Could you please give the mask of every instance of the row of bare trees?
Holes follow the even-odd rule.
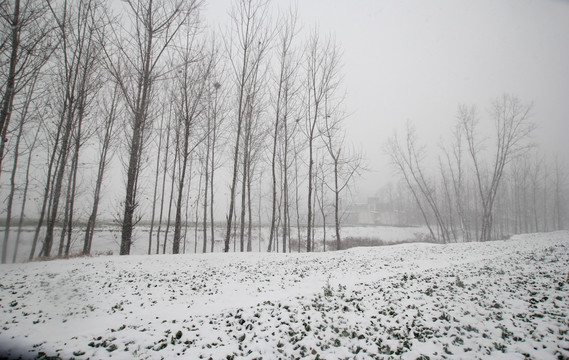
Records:
[[[234,130],[229,208],[226,218],[226,229],[223,249],[228,252],[235,225],[239,175],[241,175],[241,191],[239,221],[239,237],[240,251],[251,250],[252,215],[251,186],[255,173],[263,165],[270,167],[270,227],[267,251],[278,251],[279,234],[283,252],[291,251],[292,206],[296,205],[297,243],[300,249],[301,238],[305,243],[307,252],[314,249],[313,231],[316,202],[315,182],[319,175],[315,170],[315,153],[317,149],[330,149],[325,160],[321,159],[322,166],[332,170],[333,178],[328,172],[323,180],[333,197],[334,206],[338,210],[340,195],[362,167],[361,156],[344,143],[342,135],[342,104],[339,48],[332,36],[321,37],[317,29],[311,30],[306,41],[299,44],[299,30],[297,11],[292,8],[276,22],[277,26],[271,28],[268,1],[241,1],[236,3],[231,12],[231,36],[224,36],[224,45],[229,57],[229,75],[234,87]],[[300,210],[298,183],[308,182],[306,194],[306,214]],[[306,218],[306,237],[302,239],[300,233],[300,215]],[[340,242],[340,215],[336,210],[336,242]],[[299,168],[303,162],[306,166],[304,178]],[[295,194],[289,190],[294,180]],[[249,227],[245,235],[245,223]]]
[[[456,124],[449,137],[450,141],[440,145],[441,154],[436,161],[427,157],[426,147],[420,144],[414,127],[409,123],[402,139],[395,134],[388,142],[385,150],[412,197],[432,238],[445,243],[459,241],[485,241],[502,238],[519,232],[556,230],[565,228],[564,220],[568,215],[563,201],[567,195],[567,180],[564,168],[558,158],[539,155],[540,151],[533,141],[534,123],[531,119],[532,106],[511,95],[503,95],[493,101],[489,115],[493,125],[483,123],[481,115],[475,106],[459,106]]]
[[[223,251],[229,251],[231,242],[242,251],[253,250],[253,224],[270,223],[267,251],[292,251],[293,240],[307,251],[314,250],[314,223],[318,203],[323,218],[334,208],[335,239],[339,248],[341,223],[340,199],[362,166],[361,156],[345,141],[340,50],[332,35],[321,36],[317,28],[302,31],[295,8],[275,16],[272,4],[261,0],[235,0],[230,13],[229,27],[212,32],[200,17],[203,2],[196,0],[127,0],[118,5],[104,0],[12,0],[0,4],[0,90],[2,95],[0,117],[0,181],[6,206],[2,261],[7,262],[10,247],[13,262],[18,257],[23,223],[35,225],[28,258],[53,256],[55,244],[58,256],[70,255],[74,244],[81,241],[80,252],[90,255],[102,206],[120,225],[120,254],[130,254],[139,221],[149,222],[148,253],[185,252],[190,223],[194,230],[194,251],[198,251],[198,237],[202,237],[200,251],[214,251],[215,241],[223,241]],[[216,235],[214,213],[226,212],[224,239]],[[215,209],[217,200],[229,188],[227,212]],[[120,200],[106,195],[108,188],[121,191]],[[9,233],[18,219],[17,237],[13,239]],[[299,231],[306,224],[306,234]]]

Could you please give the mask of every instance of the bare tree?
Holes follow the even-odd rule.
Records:
[[[554,210],[553,212],[555,225],[554,226],[556,230],[565,229],[565,224],[563,215],[566,214],[566,208],[564,207],[566,195],[563,189],[566,189],[568,176],[566,171],[564,171],[562,164],[558,157],[556,156],[553,162],[553,184],[552,184],[554,195]]]
[[[157,230],[156,245],[156,254],[160,254],[160,236],[162,225],[164,209],[165,194],[166,186],[166,178],[168,171],[169,161],[168,163],[168,158],[170,151],[170,142],[171,126],[170,121],[172,113],[172,101],[170,104],[168,114],[168,120],[165,131],[166,133],[166,145],[164,153],[164,160],[162,169],[163,173],[161,185],[160,206],[158,226]],[[165,241],[166,243],[167,233],[166,231],[164,243]]]
[[[317,167],[316,168],[314,186],[315,199],[319,209],[322,223],[323,235],[322,243],[324,253],[326,249],[327,221],[326,223],[327,216],[328,198],[327,193],[325,190],[327,187],[325,183],[328,176],[329,169],[327,169],[327,165],[323,156],[317,157],[316,162]]]
[[[299,187],[299,169],[298,160],[299,156],[297,152],[293,158],[294,160],[294,170],[295,170],[294,174],[295,202],[296,224],[297,230],[298,252],[301,253],[301,241],[300,218],[300,210]],[[293,148],[297,150],[297,145],[293,138]]]
[[[52,190],[53,186],[52,179],[54,168],[58,161],[57,153],[61,136],[62,128],[61,124],[62,118],[60,117],[56,122],[55,133],[50,135],[48,123],[48,115],[52,115],[50,113],[55,111],[48,101],[45,107],[49,111],[48,114],[38,114],[40,124],[39,126],[44,129],[47,137],[44,145],[48,148],[44,152],[48,154],[47,159],[47,166],[40,211],[39,216],[33,238],[29,258],[30,262],[34,258],[39,238],[45,217],[49,217],[48,210],[51,206],[50,204],[52,197]]]
[[[265,111],[264,94],[265,87],[263,85],[266,72],[264,68],[256,70],[254,77],[251,82],[251,86],[246,89],[247,95],[245,105],[246,111],[244,118],[243,139],[242,154],[241,158],[242,162],[241,197],[240,231],[239,235],[240,245],[240,251],[245,251],[245,227],[247,212],[251,218],[250,209],[251,205],[249,192],[250,192],[256,166],[260,158],[260,149],[265,148],[266,128],[260,120]],[[247,237],[247,249],[251,248],[250,228],[252,224],[248,224],[249,229]]]
[[[531,194],[532,222],[532,232],[544,231],[543,228],[540,230],[538,211],[539,203],[538,192],[540,194],[541,178],[545,172],[541,165],[545,163],[543,157],[542,159],[536,151],[533,155],[533,160],[531,164],[531,173],[529,178],[531,187]],[[500,199],[498,196],[498,200]]]
[[[452,184],[452,191],[454,196],[455,206],[458,218],[460,231],[463,241],[471,241],[471,236],[470,221],[468,220],[465,197],[466,190],[465,183],[465,173],[466,171],[464,163],[464,135],[459,124],[453,128],[453,141],[450,145],[450,148],[443,148],[443,152],[446,162]]]
[[[219,146],[218,139],[220,135],[221,125],[223,121],[224,102],[226,91],[221,88],[221,83],[217,81],[224,72],[224,69],[215,35],[213,34],[211,40],[211,44],[209,50],[212,62],[210,71],[205,90],[205,138],[204,142],[205,148],[204,174],[205,178],[203,209],[203,239],[204,245],[203,252],[206,252],[207,248],[208,230],[210,233],[211,252],[214,251],[215,236],[214,211],[214,183],[215,171],[218,166],[219,160],[216,156],[216,151]],[[208,229],[208,219],[210,223]],[[208,217],[208,208],[209,210],[209,220]]]
[[[506,165],[513,159],[523,153],[533,145],[528,142],[536,125],[530,119],[531,104],[524,104],[517,98],[510,95],[503,95],[493,101],[491,115],[494,121],[495,131],[495,146],[492,152],[492,161],[489,165],[489,171],[485,172],[481,154],[482,144],[477,131],[479,120],[475,107],[468,108],[464,106],[459,107],[459,120],[465,133],[469,153],[474,167],[479,196],[482,207],[482,215],[479,241],[489,241],[491,236],[493,221],[493,209],[499,187]]]
[[[266,0],[241,0],[231,9],[232,29],[232,34],[228,36],[225,45],[231,68],[237,94],[235,145],[233,151],[233,161],[232,178],[230,190],[229,209],[227,217],[226,233],[224,243],[224,251],[228,253],[230,242],[235,203],[235,199],[239,166],[239,155],[241,151],[241,141],[244,118],[249,110],[247,104],[248,89],[254,87],[252,82],[258,79],[257,75],[261,62],[265,59],[271,35],[266,26],[268,5]]]
[[[15,149],[14,149],[12,169],[10,179],[10,189],[7,200],[6,213],[6,219],[4,233],[4,238],[2,246],[2,263],[6,263],[7,257],[8,246],[10,235],[13,205],[15,195],[17,189],[16,180],[18,169],[18,162],[20,154],[20,144],[24,139],[23,135],[25,126],[29,121],[28,116],[29,110],[32,100],[35,88],[36,81],[34,79],[27,90],[22,107],[16,138]],[[27,150],[31,152],[31,149]],[[15,260],[15,254],[14,256],[14,262]],[[33,143],[35,144],[35,139]]]
[[[149,116],[149,110],[152,100],[152,90],[165,71],[161,66],[161,60],[178,34],[182,26],[192,19],[193,14],[197,11],[201,3],[196,0],[152,0],[148,1],[136,0],[125,0],[130,22],[129,27],[123,26],[121,30],[115,29],[115,43],[117,54],[116,59],[107,51],[107,57],[111,73],[119,84],[126,105],[131,117],[130,124],[132,132],[128,140],[127,149],[126,190],[122,220],[120,255],[129,255],[132,239],[132,232],[135,224],[134,215],[138,204],[137,199],[137,186],[145,139],[145,134],[152,120]]]
[[[227,94],[227,90],[222,89],[222,84],[213,79],[222,77],[223,69],[218,69],[214,66],[211,77],[212,79],[211,88],[207,99],[208,103],[207,126],[206,133],[207,139],[206,144],[207,148],[206,165],[208,168],[205,173],[209,191],[209,198],[205,195],[204,206],[204,217],[203,221],[204,233],[204,239],[206,239],[207,224],[208,216],[207,205],[209,209],[210,253],[214,251],[215,239],[215,232],[214,209],[215,193],[214,188],[216,171],[221,165],[222,158],[216,155],[223,145],[219,140],[223,133],[223,125],[225,117],[225,101]],[[212,55],[217,59],[217,49],[213,48]]]
[[[90,254],[92,245],[93,237],[97,219],[99,205],[101,197],[101,193],[105,172],[110,162],[111,158],[109,151],[111,147],[112,137],[116,119],[118,115],[119,98],[118,100],[119,91],[118,86],[115,85],[109,99],[105,97],[104,104],[104,121],[97,134],[100,140],[98,165],[93,196],[93,201],[90,214],[87,222],[83,247],[83,254]]]
[[[336,249],[340,251],[341,245],[341,233],[340,199],[343,192],[348,189],[355,176],[360,174],[364,167],[362,153],[352,150],[351,152],[345,142],[345,136],[342,127],[343,113],[340,108],[341,100],[335,104],[325,101],[326,115],[320,129],[325,146],[330,159],[332,169],[333,183],[323,182],[332,192],[334,197],[333,201],[336,244]]]
[[[0,174],[1,174],[5,148],[8,139],[10,123],[12,117],[14,100],[21,90],[26,88],[29,82],[34,80],[40,70],[49,59],[54,49],[50,39],[53,28],[48,17],[44,16],[47,11],[46,4],[38,0],[15,0],[0,2],[0,18],[2,30],[0,52],[0,72],[6,76],[0,82],[0,90],[1,94],[0,105]]]
[[[41,128],[39,126],[36,131],[35,135],[31,143],[28,147],[28,153],[27,162],[24,181],[24,188],[22,192],[22,201],[18,224],[17,231],[17,235],[15,243],[12,261],[14,263],[16,262],[22,231],[27,201],[29,185],[30,185],[30,171],[32,160],[33,155]]]
[[[277,187],[277,147],[279,143],[279,139],[286,141],[287,134],[283,135],[284,128],[283,123],[287,122],[288,108],[290,102],[289,97],[292,92],[290,88],[293,78],[296,74],[296,70],[293,65],[295,56],[293,47],[292,47],[294,39],[297,34],[297,20],[298,18],[296,9],[291,9],[288,15],[282,22],[279,33],[279,66],[277,84],[275,107],[275,117],[273,129],[273,145],[271,163],[272,187],[272,208],[268,250],[271,251],[272,247],[273,239],[276,229]],[[286,240],[283,238],[283,249],[286,249]],[[285,215],[285,224],[287,220]]]
[[[180,124],[176,124],[175,129],[175,138],[174,159],[173,159],[170,182],[170,193],[169,198],[167,215],[165,232],[164,237],[162,253],[165,254],[166,252],[167,245],[171,221],[171,217],[172,205],[175,194],[175,186],[177,175],[177,171],[179,171],[179,165],[178,158],[180,154],[180,129],[176,126]]]
[[[400,144],[397,134],[390,138],[386,146],[385,152],[391,159],[393,165],[405,181],[415,200],[418,207],[429,230],[430,236],[434,239],[438,238],[435,234],[429,220],[427,212],[429,208],[434,212],[439,230],[443,227],[442,219],[433,195],[435,191],[431,182],[427,180],[423,170],[421,170],[420,164],[424,162],[424,149],[416,144],[417,141],[414,128],[408,122],[406,136],[404,140],[404,144]],[[443,235],[446,232],[441,231]]]
[[[305,129],[304,129],[308,147],[308,202],[307,207],[308,211],[307,218],[307,252],[312,251],[313,203],[314,155],[315,143],[320,134],[318,132],[318,124],[322,119],[326,117],[325,110],[325,103],[326,99],[331,99],[337,89],[340,79],[339,71],[340,63],[340,55],[339,50],[333,38],[329,36],[322,40],[317,30],[313,30],[308,41],[306,53],[306,73],[307,77],[306,84],[306,107],[307,111]]]
[[[206,121],[205,150],[206,154],[205,156],[204,167],[205,184],[204,189],[203,214],[203,253],[207,252],[207,237],[208,229],[207,225],[208,215],[208,196],[211,189],[212,193],[213,187],[210,189],[210,167],[209,167],[211,152],[211,139],[212,127],[211,104],[209,91],[207,91],[207,96],[206,115],[205,113]],[[196,225],[197,228],[197,222]]]
[[[152,240],[154,228],[156,212],[157,198],[159,179],[160,170],[161,156],[163,137],[164,131],[164,125],[165,111],[162,111],[161,119],[158,131],[158,139],[155,170],[153,196],[151,218],[149,234],[148,247],[148,255],[152,254]],[[159,239],[159,236],[156,237]]]
[[[333,173],[334,182],[333,183],[332,191],[334,195],[333,205],[334,209],[334,219],[336,242],[336,249],[341,249],[341,229],[342,213],[340,208],[341,204],[340,200],[343,193],[348,190],[355,177],[365,170],[362,153],[356,150],[351,150],[344,145],[343,141],[336,144],[336,150],[331,151],[330,155],[332,159]]]
[[[197,194],[194,204],[195,215],[194,222],[194,253],[197,253],[198,237],[198,224],[200,213],[200,204],[202,192],[202,186],[204,178],[203,172],[200,172],[199,175]],[[206,244],[204,240],[202,252],[205,252],[206,248]],[[199,160],[202,161],[204,160]]]
[[[209,184],[210,192],[209,206],[210,224],[210,237],[211,245],[210,252],[214,251],[215,238],[214,207],[214,178],[216,169],[218,165],[216,162],[216,156],[218,143],[218,139],[220,135],[221,127],[224,119],[223,114],[223,102],[224,96],[219,94],[222,85],[217,81],[213,83],[214,91],[214,99],[212,109],[212,117],[209,129],[208,135],[210,151],[210,167],[209,176],[210,186]],[[206,220],[204,220],[204,228],[205,224]]]
[[[196,146],[200,144],[203,139],[196,139],[196,143],[190,149],[191,133],[194,129],[195,123],[201,118],[205,108],[205,99],[208,89],[209,79],[214,62],[214,58],[213,54],[204,54],[204,44],[198,44],[198,48],[194,49],[195,34],[193,29],[189,30],[183,44],[180,55],[182,63],[179,69],[178,84],[177,117],[179,124],[179,129],[183,135],[181,139],[180,170],[177,189],[178,193],[176,205],[173,245],[173,253],[177,254],[180,250],[182,203],[188,161],[191,153]],[[205,238],[204,240],[204,253],[206,248]],[[207,163],[205,167],[207,170]]]
[[[291,59],[290,67],[292,71],[287,78],[283,90],[282,130],[280,133],[281,149],[280,164],[282,188],[282,198],[283,226],[282,230],[283,236],[283,252],[286,252],[286,245],[288,241],[289,253],[291,250],[291,221],[290,210],[292,201],[289,185],[293,177],[297,183],[296,177],[297,173],[295,165],[300,154],[301,145],[297,148],[298,143],[303,143],[298,138],[299,134],[299,122],[302,117],[301,113],[303,110],[299,103],[300,88],[297,83],[298,69],[298,56],[295,60]],[[295,193],[296,198],[298,195],[298,187]],[[295,174],[291,173],[294,166]],[[298,201],[295,201],[296,205],[298,206]],[[297,228],[298,236],[300,230]],[[297,240],[300,242],[300,235]],[[299,140],[297,144],[296,140]]]
[[[95,72],[94,63],[97,59],[101,47],[96,38],[95,29],[100,25],[98,13],[102,10],[96,0],[81,0],[77,3],[70,5],[64,2],[61,9],[55,9],[50,5],[51,12],[57,24],[61,45],[58,55],[60,59],[60,71],[59,84],[61,88],[62,101],[58,112],[60,126],[62,130],[57,164],[53,180],[52,199],[48,213],[47,228],[41,254],[46,257],[50,256],[53,243],[54,233],[59,207],[59,203],[69,156],[71,151],[74,130],[82,121],[90,100]]]
[[[58,42],[53,37],[53,25],[52,20],[49,16],[45,16],[48,4],[40,0],[0,1],[0,71],[3,75],[0,86],[0,174],[2,170],[6,145],[15,132],[21,137],[21,125],[19,131],[10,130],[10,124],[14,110],[14,102],[22,90],[35,88],[30,83],[35,82],[45,64],[51,56]],[[39,231],[34,235],[32,257],[34,252],[39,236]],[[43,220],[45,207],[43,207],[39,229]],[[29,101],[22,101],[24,110]],[[3,261],[5,261],[6,252],[4,250]],[[26,171],[26,180],[30,172]],[[25,187],[27,191],[29,183],[26,183]],[[5,238],[6,246],[9,239]],[[15,162],[18,155],[14,155]]]
[[[100,36],[93,46],[89,46],[84,50],[86,61],[82,66],[83,74],[79,90],[79,96],[77,104],[76,119],[72,135],[72,142],[69,146],[73,148],[73,154],[70,165],[64,214],[64,221],[60,236],[61,237],[59,254],[57,255],[62,256],[62,246],[67,235],[65,250],[65,256],[69,256],[74,224],[74,217],[75,201],[78,194],[77,183],[77,179],[79,168],[79,158],[82,147],[94,134],[94,126],[88,126],[95,121],[87,121],[90,114],[89,109],[93,108],[92,104],[102,86],[100,63],[97,56],[93,56],[92,52],[98,54],[101,46],[104,46],[104,42]],[[104,35],[106,23],[102,17],[105,10],[98,10],[99,4],[94,4],[95,9],[91,14],[91,22],[96,30]]]

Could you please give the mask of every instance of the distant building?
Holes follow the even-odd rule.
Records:
[[[396,226],[409,225],[408,223],[407,214],[392,208],[391,204],[381,201],[380,197],[369,197],[365,203],[354,203],[347,205],[342,218],[345,225],[377,225]]]

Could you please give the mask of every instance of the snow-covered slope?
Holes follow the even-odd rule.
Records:
[[[370,248],[358,248],[340,252],[301,254],[228,254],[98,257],[0,266],[0,356],[30,358],[46,356],[83,359],[108,358],[232,358],[374,358],[434,359],[445,358],[569,358],[569,231],[518,236],[506,241],[444,245],[415,244]]]

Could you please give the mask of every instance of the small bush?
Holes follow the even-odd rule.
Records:
[[[333,295],[333,290],[330,284],[329,278],[328,278],[326,283],[327,284],[323,286],[323,290],[324,294],[325,297],[329,297]]]

